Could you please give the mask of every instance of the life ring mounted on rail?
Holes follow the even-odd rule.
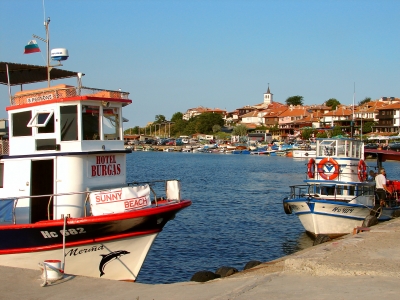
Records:
[[[358,177],[361,183],[367,179],[367,168],[366,164],[364,160],[360,159],[359,163],[358,164]]]
[[[332,180],[338,177],[340,169],[339,165],[338,165],[337,161],[332,158],[328,157],[330,158],[325,158],[321,160],[318,164],[317,169],[318,167],[318,172],[321,177],[322,178],[326,180]],[[334,168],[333,173],[329,174],[326,174],[325,169],[325,165],[328,169],[329,172],[332,168]]]
[[[307,173],[308,177],[312,179],[313,178],[315,178],[315,160],[312,158],[310,158],[308,163],[307,166]]]

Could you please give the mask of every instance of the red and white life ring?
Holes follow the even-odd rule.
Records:
[[[311,157],[307,165],[307,174],[309,178],[315,178],[315,160],[312,158]]]
[[[367,179],[367,168],[366,164],[364,160],[360,159],[359,163],[358,164],[358,177],[361,183]]]
[[[339,167],[338,163],[332,158],[328,157],[330,158],[325,158],[321,160],[318,164],[317,169],[318,167],[318,172],[321,177],[326,180],[332,180],[338,177],[340,168]],[[329,175],[325,174],[325,170],[324,169],[325,165],[328,165],[329,168],[334,167],[334,169],[333,173]]]

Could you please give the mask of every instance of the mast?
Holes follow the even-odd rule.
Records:
[[[46,61],[47,73],[48,83],[48,87],[50,87],[50,72],[52,68],[50,65],[50,54],[49,47],[50,49],[49,38],[49,29],[50,17],[48,17],[47,20],[44,21],[44,24],[46,32],[46,39],[44,39],[34,34],[32,36],[46,43]]]

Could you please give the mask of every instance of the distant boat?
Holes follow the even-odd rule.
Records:
[[[316,156],[316,150],[305,150],[297,149],[292,151],[293,158],[311,158],[311,157],[315,158]]]

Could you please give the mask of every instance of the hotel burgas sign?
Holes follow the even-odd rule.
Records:
[[[121,164],[124,158],[122,155],[97,155],[89,161],[89,177],[100,177],[117,176],[122,173],[122,169]]]

